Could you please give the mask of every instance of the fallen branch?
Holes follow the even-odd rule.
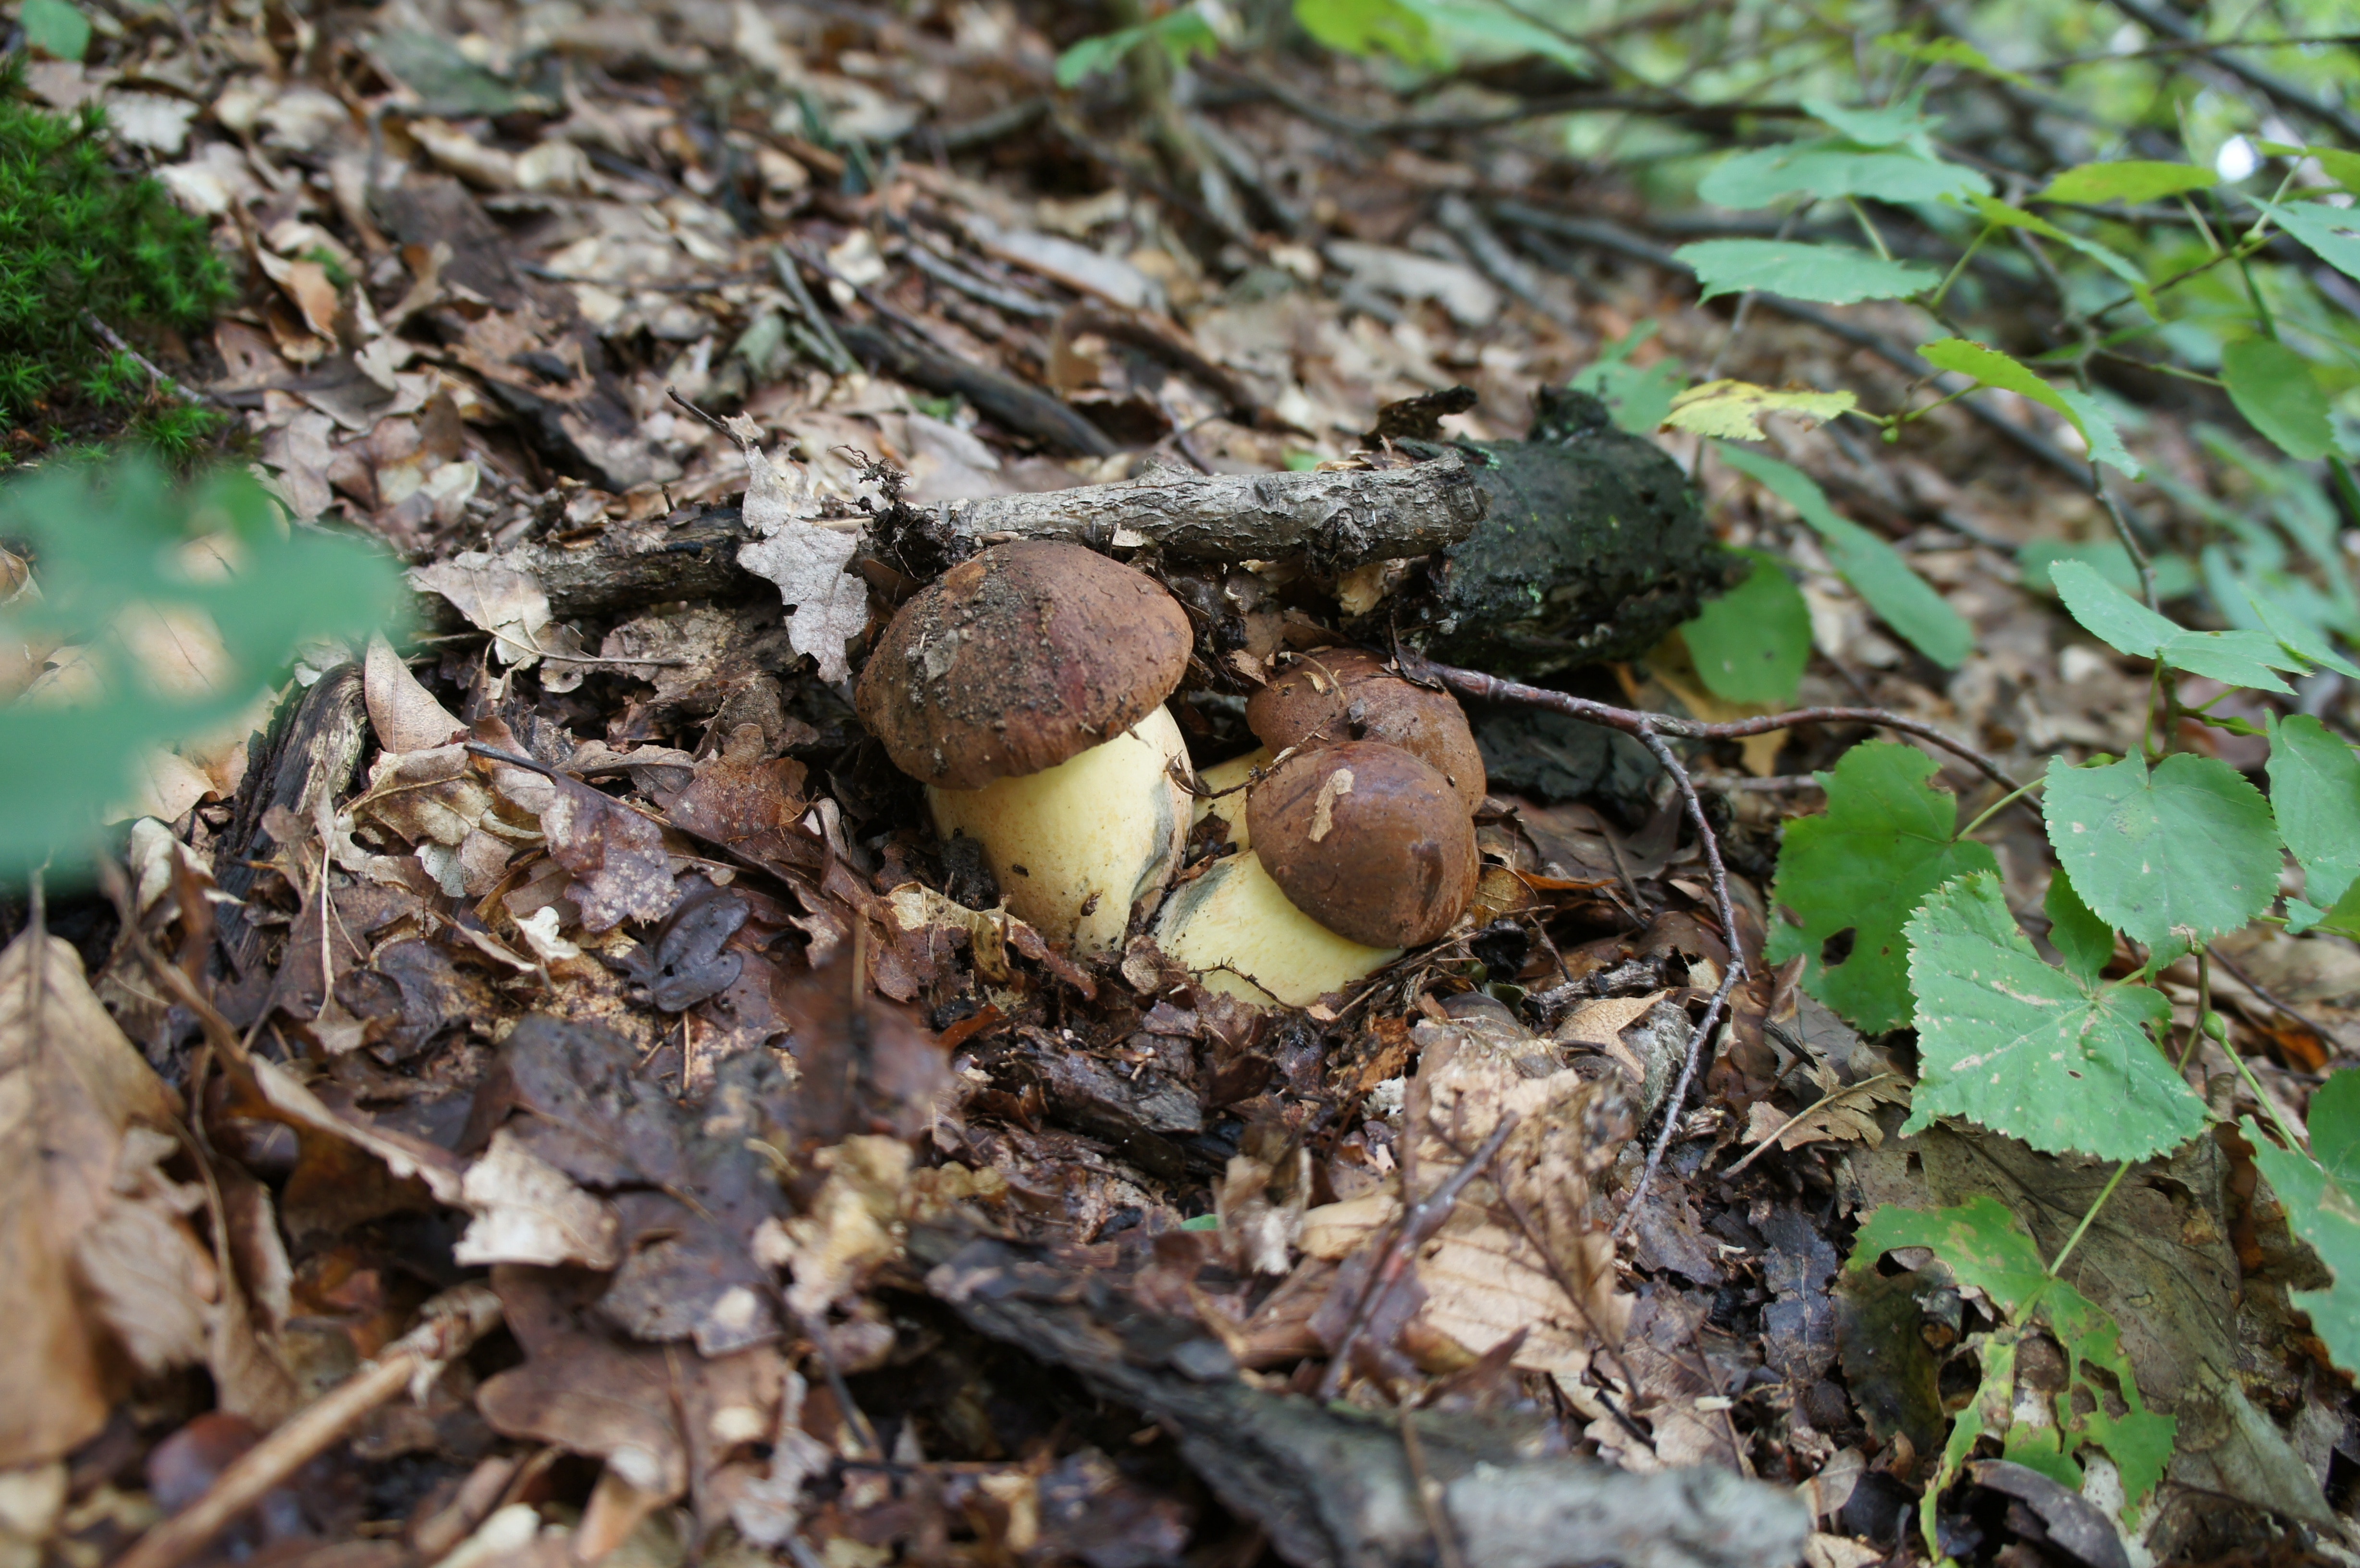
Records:
[[[175,1568],[196,1555],[221,1532],[374,1410],[409,1387],[421,1391],[453,1361],[462,1356],[502,1320],[501,1303],[487,1286],[472,1282],[443,1293],[424,1305],[418,1326],[346,1379],[303,1409],[220,1473],[210,1488],[191,1506],[153,1528],[116,1562],[115,1568]]]

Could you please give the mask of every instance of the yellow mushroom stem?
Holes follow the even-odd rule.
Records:
[[[1292,904],[1250,850],[1217,860],[1208,871],[1175,892],[1158,914],[1153,938],[1165,954],[1196,975],[1204,986],[1262,1006],[1302,1007],[1369,975],[1399,955],[1401,950],[1368,947],[1328,931]]]
[[[1248,792],[1243,787],[1256,768],[1269,766],[1273,754],[1265,746],[1205,769],[1198,777],[1199,788],[1215,794],[1197,797],[1194,803],[1194,821],[1200,822],[1209,815],[1221,818],[1228,840],[1240,852],[1251,847],[1246,811]]]
[[[967,791],[928,787],[926,793],[938,832],[945,840],[962,834],[978,841],[1011,910],[1049,938],[1086,953],[1120,946],[1135,904],[1157,897],[1180,862],[1191,820],[1191,793],[1171,775],[1173,762],[1187,773],[1185,743],[1168,710],[1160,706],[1131,729],[1052,768]]]

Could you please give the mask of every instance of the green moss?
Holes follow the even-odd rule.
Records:
[[[122,333],[142,325],[191,329],[204,323],[233,292],[229,269],[211,250],[204,223],[177,208],[158,183],[119,166],[110,148],[104,114],[93,105],[64,116],[16,100],[15,72],[0,74],[0,423],[25,423],[49,400],[73,401],[119,420],[150,400],[146,375],[127,357],[111,354],[85,322],[93,317]],[[169,421],[175,442],[191,440],[191,421],[175,415]]]

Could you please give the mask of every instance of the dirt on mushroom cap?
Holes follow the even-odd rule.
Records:
[[[1075,545],[1052,541],[1021,541],[989,548],[949,572],[898,611],[859,681],[858,713],[902,772],[945,789],[970,789],[1044,770],[1124,732],[1165,700],[1185,671],[1191,640],[1186,615],[1165,590],[1143,573]]]
[[[1331,931],[1373,947],[1409,947],[1433,941],[1448,930],[1472,897],[1480,866],[1471,822],[1455,790],[1437,769],[1405,750],[1378,742],[1349,742],[1292,757],[1252,792],[1247,811],[1256,854],[1292,903]]]
[[[1275,752],[1292,746],[1322,746],[1357,740],[1382,741],[1417,756],[1442,773],[1470,811],[1481,803],[1487,784],[1483,763],[1462,709],[1448,692],[1429,691],[1385,670],[1382,660],[1363,649],[1335,646],[1305,653],[1247,702],[1247,721],[1256,736]]]

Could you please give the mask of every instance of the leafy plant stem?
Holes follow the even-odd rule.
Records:
[[[2117,1167],[2114,1172],[2060,1250],[2046,1269],[2047,1278],[2054,1279],[2060,1277],[2060,1271],[2086,1233],[2097,1215],[2113,1195],[2133,1161],[2124,1160]]]
[[[2118,538],[2134,562],[2141,580],[2144,597],[2148,608],[2160,614],[2156,572],[2152,561],[2125,512],[2108,486],[2093,459],[2089,467],[2091,488],[2106,511]]]
[[[1893,259],[1889,249],[1874,223],[1856,198],[1846,196],[1844,200],[1864,234],[1881,260],[1889,262]]]
[[[2234,1049],[2224,1046],[2224,1052],[2234,1063],[2257,1105],[2266,1111],[2289,1146],[2308,1150],[2309,1141],[2306,1135],[2281,1114],[2274,1098],[2267,1094],[2243,1055]]]
[[[1997,225],[1986,224],[1964,250],[1928,299],[1928,310],[1939,311],[1949,291],[1983,245],[1996,230]]]
[[[2045,776],[2034,779],[2005,794],[1969,822],[1956,836],[1962,839],[1971,837],[1986,823],[2006,807],[2042,787],[2047,781]]]

